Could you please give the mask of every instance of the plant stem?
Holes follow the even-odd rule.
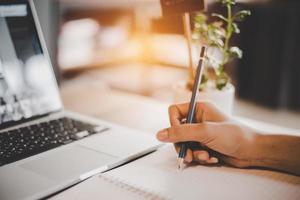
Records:
[[[232,10],[230,2],[229,4],[228,2],[226,6],[227,8],[227,24],[225,38],[224,46],[223,51],[223,59],[222,63],[220,67],[222,69],[219,71],[223,72],[224,68],[224,65],[227,63],[228,59],[229,42],[232,35],[233,30],[232,25],[233,22],[232,17]]]

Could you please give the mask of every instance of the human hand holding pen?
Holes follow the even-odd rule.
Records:
[[[197,123],[191,124],[181,124],[182,120],[186,118],[188,111],[189,103],[174,105],[170,106],[169,111],[169,115],[171,127],[158,132],[157,137],[160,141],[165,142],[169,142],[176,143],[186,141],[194,141],[199,142],[206,147],[215,151],[220,152],[220,155],[230,155],[230,157],[238,154],[236,141],[227,139],[228,143],[224,144],[222,137],[228,137],[227,133],[224,133],[223,127],[216,123],[222,123],[227,126],[229,126],[230,118],[223,114],[210,103],[199,103],[199,101],[196,105],[195,122]],[[189,163],[193,161],[198,162],[202,164],[214,164],[219,162],[220,157],[215,157],[211,156],[207,150],[199,150],[193,151],[189,148],[185,157],[185,162]],[[178,152],[179,148],[175,143],[175,147]]]
[[[176,143],[188,141],[195,141],[200,143],[207,148],[219,153],[218,157],[211,156],[209,151],[203,149],[193,151],[189,148],[185,157],[185,162],[189,163],[193,161],[203,164],[213,164],[218,163],[220,159],[226,163],[238,167],[247,166],[249,165],[248,160],[242,158],[246,158],[247,150],[251,145],[256,135],[251,128],[240,125],[235,121],[222,113],[213,105],[209,103],[197,102],[195,118],[196,123],[192,124],[181,124],[182,120],[186,118],[188,111],[189,103],[169,106],[169,115],[171,127],[158,132],[157,137],[161,142],[170,142],[175,143],[176,151],[180,150]]]
[[[196,105],[195,124],[181,124],[182,120],[186,118],[188,111],[189,103],[183,104],[173,105],[169,107],[169,115],[171,127],[158,132],[157,137],[160,141],[174,143],[190,141],[195,141],[200,143],[208,149],[218,153],[215,158],[210,155],[210,151],[202,150],[188,151],[185,157],[185,161],[189,163],[193,161],[203,164],[208,164],[217,163],[220,159],[226,164],[235,167],[243,168],[250,167],[261,167],[283,171],[295,174],[300,176],[300,137],[281,133],[268,133],[259,131],[237,121],[219,111],[213,104],[205,102],[198,102]],[[201,113],[203,110],[203,123],[201,123]]]

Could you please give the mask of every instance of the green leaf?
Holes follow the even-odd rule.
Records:
[[[229,80],[224,79],[217,79],[216,82],[216,88],[219,90],[221,90],[227,85],[228,81]]]
[[[194,19],[195,23],[203,24],[206,23],[207,19],[207,16],[205,14],[201,13],[200,13],[196,15]]]
[[[243,53],[241,49],[235,46],[234,46],[230,48],[229,51],[230,55],[237,58],[241,59],[243,55]]]
[[[251,15],[251,11],[249,10],[243,10],[238,12],[234,15],[233,19],[236,21],[240,21],[239,22],[243,21],[246,17]]]
[[[218,36],[218,37],[222,39],[223,38],[224,38],[226,34],[224,29],[218,29],[214,31],[214,34]]]
[[[200,86],[199,89],[200,91],[204,90],[207,84],[208,80],[208,78],[206,74],[203,74],[201,80]]]
[[[215,17],[216,17],[226,22],[228,21],[225,17],[221,15],[216,13],[212,13],[212,16]]]
[[[216,39],[218,40],[214,40],[214,45],[220,47],[218,48],[222,48],[224,45],[224,43],[222,39]]]
[[[219,90],[221,90],[226,86],[229,81],[230,83],[230,79],[226,72],[223,72],[217,76],[215,84],[216,84],[216,88]]]
[[[240,30],[237,24],[236,23],[232,23],[232,26],[233,32],[239,34],[240,32]]]
[[[225,5],[229,4],[230,5],[235,5],[236,4],[236,0],[220,0],[218,1]]]

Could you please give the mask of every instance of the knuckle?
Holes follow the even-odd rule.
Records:
[[[175,105],[171,105],[168,107],[168,111],[170,115],[176,108],[176,106]]]
[[[212,102],[206,101],[200,101],[202,102],[198,102],[199,107],[205,108],[209,108],[214,107],[214,104]]]

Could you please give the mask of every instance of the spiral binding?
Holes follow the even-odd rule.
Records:
[[[112,176],[108,175],[100,175],[99,178],[120,188],[135,194],[136,195],[144,199],[151,200],[171,200],[160,193],[156,192],[152,190],[147,189],[143,187],[138,186],[130,183],[127,181],[123,180],[119,178],[116,178]]]

